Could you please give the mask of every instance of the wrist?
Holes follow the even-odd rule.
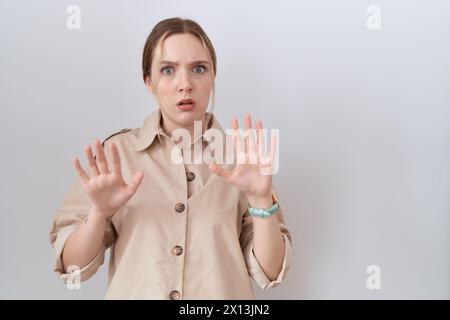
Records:
[[[96,207],[94,206],[93,205],[88,215],[88,219],[90,219],[98,223],[105,223],[109,222],[112,217],[114,213],[107,213],[100,210]]]
[[[269,208],[273,205],[274,201],[271,193],[267,195],[259,196],[253,196],[247,195],[248,202],[250,207],[257,208],[265,209]]]

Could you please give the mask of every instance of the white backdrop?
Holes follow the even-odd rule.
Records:
[[[83,157],[82,146],[96,138],[102,139],[123,128],[141,126],[143,120],[155,107],[152,97],[145,89],[141,76],[142,49],[148,34],[159,20],[176,16],[194,19],[202,26],[213,42],[218,58],[216,113],[223,126],[228,128],[233,114],[242,119],[245,111],[262,120],[267,128],[280,128],[280,169],[274,179],[293,239],[295,257],[294,268],[285,283],[265,293],[255,286],[258,299],[309,299],[450,298],[449,216],[450,64],[450,3],[446,1],[349,1],[112,1],[34,1],[0,0],[0,57],[1,153],[0,298],[102,299],[107,287],[107,258],[100,271],[79,290],[68,290],[52,272],[52,254],[47,235],[52,217],[75,175],[71,160],[75,156]],[[80,29],[68,29],[66,9],[75,4],[81,11]],[[367,288],[367,266],[379,265],[381,289]],[[371,5],[380,10],[378,15],[368,9]]]

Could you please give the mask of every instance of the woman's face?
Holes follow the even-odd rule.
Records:
[[[185,128],[192,131],[195,120],[205,121],[205,113],[208,105],[214,77],[213,73],[212,62],[208,50],[204,48],[200,39],[189,33],[171,35],[165,39],[162,45],[162,51],[157,47],[155,51],[151,67],[151,81],[147,77],[146,84],[148,89],[156,98],[162,113],[163,119],[163,129],[170,134],[175,128]],[[177,105],[180,100],[189,98],[195,101],[194,107],[188,111],[188,106],[184,106],[184,110]]]

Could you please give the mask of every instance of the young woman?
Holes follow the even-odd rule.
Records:
[[[232,119],[234,153],[243,155],[245,163],[221,164],[216,161],[198,163],[174,161],[174,149],[182,155],[194,148],[210,154],[210,158],[215,159],[215,152],[209,149],[212,139],[206,139],[206,131],[213,130],[222,133],[225,140],[228,138],[212,112],[206,111],[212,93],[214,108],[214,82],[216,74],[216,55],[209,38],[197,23],[189,19],[171,18],[158,23],[148,37],[144,48],[142,65],[145,84],[157,102],[158,108],[146,118],[141,128],[121,130],[103,141],[94,140],[95,158],[90,146],[84,145],[84,152],[88,162],[88,174],[81,166],[78,158],[73,160],[78,176],[55,215],[50,232],[50,239],[55,255],[54,270],[67,282],[77,280],[84,281],[91,277],[103,263],[106,249],[110,248],[109,285],[105,299],[254,299],[250,277],[263,289],[276,286],[285,278],[293,263],[292,237],[284,222],[282,210],[274,194],[272,175],[261,172],[266,163],[248,161],[251,152],[257,153],[260,161],[264,155],[261,135],[240,137],[237,118]],[[249,114],[245,114],[244,127],[250,132],[253,124]],[[175,132],[180,129],[187,133],[182,140],[174,139]],[[256,121],[256,129],[262,129],[262,122]]]

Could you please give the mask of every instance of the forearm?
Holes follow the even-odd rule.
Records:
[[[69,237],[63,250],[62,257],[63,266],[66,273],[68,268],[73,265],[79,267],[80,269],[88,264],[98,254],[102,247],[104,234],[107,226],[106,220],[100,217],[100,214],[92,207],[87,217],[75,230]]]
[[[285,245],[281,231],[278,225],[277,213],[276,213],[271,216],[266,218],[252,217],[253,221],[253,248],[255,255],[263,270],[270,280],[275,280],[281,271],[284,257]],[[249,202],[251,206],[259,208],[268,208],[273,204],[271,196],[258,199],[249,198]]]

